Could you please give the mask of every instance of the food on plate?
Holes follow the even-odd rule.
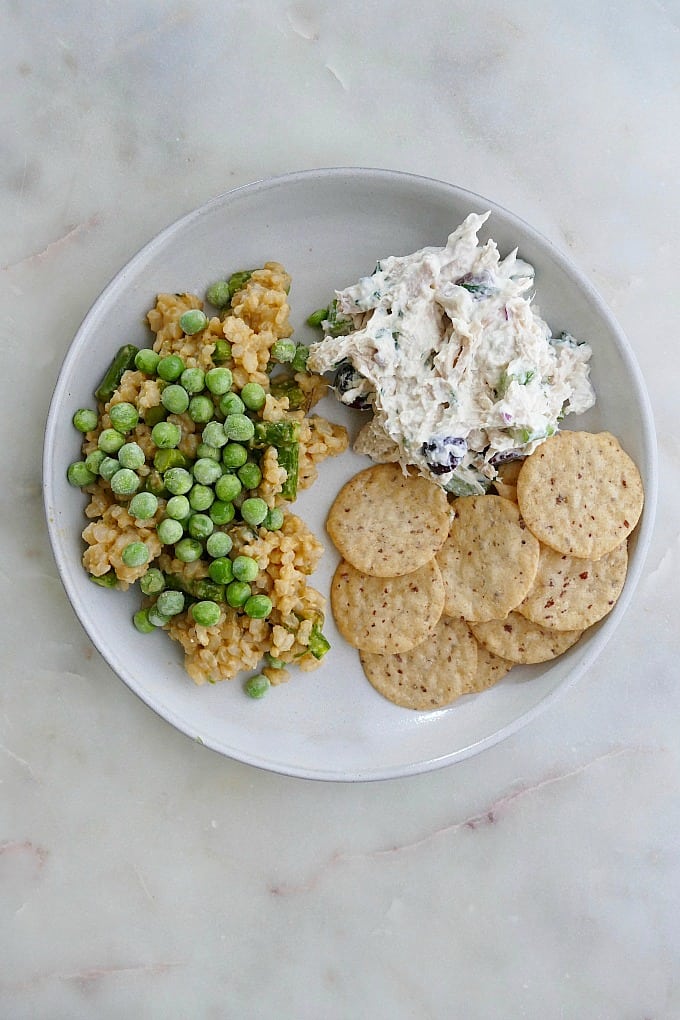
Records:
[[[327,530],[334,544],[345,559],[358,569],[376,576],[387,577],[408,573],[432,559],[448,534],[451,512],[446,495],[441,488],[421,476],[405,474],[398,465],[384,464],[370,467],[360,472],[344,485],[334,500],[327,518]]]
[[[359,649],[376,652],[402,652],[407,651],[426,639],[440,619],[444,604],[444,585],[436,562],[433,557],[429,562],[410,573],[395,577],[374,577],[358,570],[346,561],[341,561],[336,569],[331,586],[331,605],[337,627],[348,643]]]
[[[477,642],[463,619],[442,616],[428,639],[409,651],[384,654],[377,654],[364,651],[360,653],[361,664],[368,679],[375,689],[397,705],[418,710],[430,710],[444,707],[463,694],[476,690],[478,651]]]
[[[269,685],[288,679],[287,667],[294,662],[304,670],[316,668],[330,646],[323,632],[325,598],[307,583],[323,552],[322,544],[290,507],[298,492],[315,481],[318,462],[347,448],[346,430],[308,412],[325,391],[324,381],[305,370],[307,348],[291,341],[288,298],[290,278],[281,265],[271,261],[259,269],[238,273],[209,287],[207,298],[220,314],[207,316],[201,300],[194,294],[160,294],[146,318],[154,335],[152,347],[121,346],[96,391],[97,409],[79,409],[72,420],[82,435],[82,459],[69,466],[68,479],[89,494],[83,563],[91,578],[102,586],[125,589],[138,581],[143,602],[133,621],[142,633],[162,628],[183,647],[187,672],[197,684],[232,678],[242,671],[262,667],[246,692],[259,698]]]
[[[563,432],[542,446],[523,466],[518,476],[517,493],[520,510],[528,526],[541,542],[563,553],[590,559],[597,559],[609,552],[626,539],[637,523],[643,508],[643,486],[637,466],[611,433]]]
[[[596,402],[589,376],[590,346],[565,333],[555,337],[530,299],[535,271],[514,252],[501,259],[494,240],[480,246],[477,236],[488,216],[471,214],[449,237],[445,247],[428,247],[409,255],[380,258],[372,274],[337,292],[333,304],[310,317],[322,326],[324,338],[311,346],[308,364],[316,373],[335,371],[334,388],[341,402],[372,412],[372,418],[359,435],[355,448],[379,461],[393,461],[416,469],[454,495],[480,494],[488,490],[500,464],[509,459],[529,456],[545,438],[554,434],[565,416],[585,411]]]
[[[527,596],[535,577],[539,560],[539,543],[526,527],[515,504],[497,495],[460,497],[455,503],[454,513],[448,537],[435,555],[446,587],[445,612],[450,616],[461,615],[469,621],[479,622],[503,617]]]
[[[481,623],[470,623],[470,627],[477,640],[495,654],[516,663],[530,664],[548,661],[562,654],[578,640],[582,633],[580,629],[559,631],[543,627],[528,620],[518,612],[512,611],[505,618]]]
[[[595,623],[609,612],[619,597],[626,578],[628,558],[626,541],[596,561],[569,556],[542,545],[537,573],[529,593],[517,607],[517,611],[533,622],[557,630],[585,629]]]

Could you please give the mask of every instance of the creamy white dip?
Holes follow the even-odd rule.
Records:
[[[476,236],[489,215],[470,215],[449,237],[445,248],[428,247],[407,256],[380,259],[373,274],[338,292],[324,324],[324,339],[310,346],[309,367],[320,374],[336,368],[336,393],[345,404],[370,407],[374,415],[369,428],[371,442],[362,449],[380,459],[391,459],[416,468],[454,494],[482,493],[496,474],[495,464],[527,454],[556,430],[564,415],[583,412],[594,404],[595,396],[589,377],[590,346],[565,334],[556,339],[531,302],[535,270],[513,252],[502,260],[493,239],[480,246]]]

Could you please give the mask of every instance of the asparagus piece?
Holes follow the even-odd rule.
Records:
[[[110,588],[118,588],[118,579],[115,571],[112,569],[103,575],[97,576],[90,574],[88,576],[91,581],[101,587]]]
[[[197,600],[210,600],[225,603],[225,586],[214,582],[207,578],[189,579],[184,578],[177,574],[165,574],[166,587],[175,590],[181,591],[190,598]]]
[[[329,642],[323,634],[319,622],[314,622],[311,632],[308,645],[308,649],[316,659],[321,659],[329,650],[331,646]]]
[[[125,344],[118,350],[94,394],[97,400],[106,404],[111,398],[118,386],[125,371],[134,367],[134,359],[139,349],[131,344]]]
[[[306,396],[297,382],[292,376],[281,376],[272,380],[270,384],[270,391],[273,396],[278,399],[284,397],[288,397],[289,407],[290,410],[298,410],[306,407],[307,400]]]
[[[297,442],[299,431],[299,422],[292,420],[283,420],[276,422],[259,421],[255,423],[255,430],[252,442],[253,447],[261,449],[267,446],[273,446],[277,447],[290,445]]]
[[[295,500],[297,492],[298,473],[299,463],[299,443],[294,443],[277,447],[279,465],[285,469],[287,473],[286,479],[282,486],[281,495],[283,499],[290,501]]]

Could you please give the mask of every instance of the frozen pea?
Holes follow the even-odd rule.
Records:
[[[233,574],[232,561],[226,556],[221,556],[212,560],[208,569],[211,580],[219,584],[228,584],[232,582],[233,578]]]
[[[193,510],[198,511],[208,510],[215,498],[215,494],[212,489],[205,485],[197,483],[193,485],[188,494],[190,504]]]
[[[255,580],[259,573],[259,566],[257,562],[254,558],[243,555],[238,555],[233,561],[232,566],[234,578],[239,581],[251,582]]]
[[[208,390],[212,393],[219,396],[223,395],[230,391],[233,380],[231,371],[227,367],[221,366],[209,370],[205,376],[205,384]]]
[[[163,381],[170,382],[176,381],[181,375],[185,367],[183,360],[177,355],[167,355],[159,360],[156,369],[156,373]]]
[[[182,373],[179,380],[182,387],[190,394],[196,394],[201,392],[205,387],[205,374],[203,370],[197,367],[185,369]]]
[[[214,523],[210,517],[206,514],[200,513],[194,513],[189,517],[187,527],[190,536],[197,539],[207,539],[212,533],[214,529]]]
[[[181,430],[179,426],[172,422],[162,421],[154,425],[151,432],[151,439],[160,450],[176,448],[181,439]]]
[[[216,340],[214,349],[212,355],[212,359],[215,365],[218,365],[230,359],[231,357],[231,345],[225,340],[220,339]]]
[[[222,414],[226,417],[231,414],[238,413],[242,413],[245,409],[245,405],[239,396],[233,392],[228,392],[219,400],[219,407]]]
[[[248,456],[247,448],[239,443],[230,442],[223,448],[222,455],[222,461],[225,467],[232,469],[236,469],[242,466],[246,463]]]
[[[292,362],[296,349],[296,343],[290,340],[283,339],[277,341],[272,345],[270,353],[273,360],[282,364],[284,364]]]
[[[169,385],[164,388],[161,394],[161,401],[163,405],[170,413],[177,414],[183,414],[188,408],[190,400],[189,395],[185,389],[180,385],[175,383]]]
[[[194,538],[190,537],[185,537],[176,543],[175,548],[175,554],[176,558],[186,563],[194,562],[200,558],[203,550],[201,542]]]
[[[161,613],[157,606],[155,604],[147,609],[147,616],[148,622],[152,624],[155,627],[164,627],[169,621],[170,617],[167,616]]]
[[[193,464],[193,474],[196,481],[204,485],[211,485],[221,478],[222,474],[222,469],[220,464],[211,458],[200,458]]]
[[[140,566],[149,561],[149,551],[146,545],[142,542],[137,541],[127,544],[122,551],[121,557],[125,565],[132,568]]]
[[[268,678],[263,674],[256,674],[248,679],[244,685],[244,689],[247,695],[254,699],[260,699],[266,695],[270,688],[271,684]]]
[[[182,524],[178,521],[171,518],[166,518],[158,524],[156,531],[159,541],[165,545],[171,545],[180,541],[183,535],[184,531]]]
[[[262,498],[252,497],[245,500],[241,507],[241,516],[246,523],[254,527],[259,526],[265,519],[269,508]]]
[[[212,400],[208,397],[204,395],[197,395],[192,397],[189,403],[188,410],[189,417],[197,424],[203,424],[210,421],[214,414],[214,406]]]
[[[120,469],[120,465],[117,459],[106,455],[101,462],[99,468],[99,475],[107,481],[111,481],[114,474]]]
[[[186,496],[181,494],[172,496],[167,502],[165,510],[168,517],[177,521],[183,521],[188,518],[191,512],[190,503]]]
[[[148,348],[144,348],[139,350],[135,356],[135,367],[144,374],[151,375],[155,374],[161,357],[154,351]]]
[[[249,410],[257,411],[261,410],[265,403],[266,395],[264,388],[259,383],[253,382],[248,382],[242,388],[240,394],[242,401]]]
[[[112,428],[106,428],[100,434],[97,443],[99,449],[108,454],[112,454],[117,453],[120,448],[125,444],[125,440],[123,436],[120,432]]]
[[[251,589],[249,584],[235,580],[227,585],[225,595],[227,603],[233,608],[239,608],[243,606],[251,594]]]
[[[158,595],[156,603],[156,607],[158,611],[165,616],[171,617],[183,612],[185,600],[182,592],[174,590],[165,590]]]
[[[223,474],[217,481],[215,485],[215,493],[218,499],[227,502],[232,502],[238,496],[242,489],[242,483],[236,475],[230,474]]]
[[[240,413],[234,413],[227,416],[224,423],[224,433],[227,439],[239,442],[247,442],[253,438],[255,430],[253,421],[245,415]]]
[[[166,487],[171,494],[176,495],[182,495],[188,493],[191,489],[193,485],[193,478],[190,472],[184,468],[180,467],[174,467],[167,470],[163,475],[163,480]]]
[[[222,558],[227,557],[232,548],[233,544],[232,537],[225,532],[219,531],[214,531],[208,538],[206,542],[206,550],[211,557],[216,558]]]
[[[89,471],[95,474],[99,474],[101,465],[106,458],[107,455],[101,449],[96,449],[87,455],[84,462]]]
[[[201,442],[196,449],[196,455],[198,459],[205,458],[211,459],[219,462],[221,459],[221,449],[204,442]]]
[[[206,298],[208,302],[216,308],[221,309],[226,308],[229,304],[231,300],[231,296],[227,280],[220,280],[209,286],[206,292]]]
[[[113,492],[117,495],[125,496],[126,495],[131,495],[136,492],[140,485],[140,478],[133,470],[126,468],[119,468],[111,478],[110,483]]]
[[[215,500],[209,508],[209,515],[213,521],[217,526],[228,524],[234,519],[235,513],[235,509],[233,503],[220,500]]]
[[[179,320],[180,327],[186,335],[194,335],[207,327],[207,319],[203,311],[199,309],[191,309],[182,314]]]
[[[262,525],[267,529],[273,531],[278,530],[282,527],[284,520],[284,515],[283,510],[277,507],[269,509]]]
[[[122,433],[126,433],[132,430],[138,423],[139,419],[139,415],[135,406],[128,402],[121,402],[110,407],[108,413],[113,427],[118,431]]]
[[[137,519],[149,519],[154,516],[158,508],[158,498],[151,492],[146,491],[140,492],[133,496],[128,508],[130,515]]]
[[[190,612],[193,618],[198,625],[207,627],[216,625],[220,621],[221,611],[218,604],[211,600],[203,600],[195,603],[191,606]]]
[[[146,609],[141,609],[133,615],[133,623],[136,629],[141,633],[149,633],[154,632],[155,628],[148,618],[148,613]]]
[[[81,408],[74,413],[72,420],[73,424],[78,431],[82,433],[86,433],[95,429],[98,423],[98,417],[97,412],[91,409]]]
[[[249,597],[244,604],[243,608],[247,616],[254,619],[265,619],[272,613],[273,604],[270,598],[263,594],[256,594]]]
[[[161,570],[155,567],[151,567],[147,571],[139,580],[140,589],[144,594],[148,596],[157,594],[163,591],[165,586],[165,579]]]
[[[222,422],[216,420],[207,422],[201,434],[203,442],[213,447],[220,448],[226,445],[227,439]]]
[[[138,469],[144,465],[145,461],[145,456],[143,451],[137,442],[130,442],[124,444],[118,452],[118,461],[122,467],[133,469]]]
[[[262,479],[262,473],[259,467],[256,463],[251,461],[244,464],[237,472],[238,477],[244,488],[251,490],[256,489]]]
[[[96,479],[96,474],[89,470],[84,461],[78,461],[69,465],[67,472],[67,478],[70,484],[77,487],[82,487],[93,483]]]

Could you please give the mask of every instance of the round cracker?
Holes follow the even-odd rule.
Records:
[[[444,586],[437,563],[433,559],[417,570],[397,577],[381,578],[364,573],[342,560],[336,569],[331,585],[331,606],[338,629],[346,640],[355,647],[363,650],[385,654],[408,651],[426,638],[431,632],[441,616],[444,604]]]
[[[517,479],[517,493],[520,511],[528,527],[542,543],[569,555],[590,559],[598,559],[622,543],[634,528],[641,514],[643,505],[643,486],[637,467],[612,434],[608,433],[565,432],[558,433],[540,445],[525,461]]]
[[[470,681],[476,676],[478,652],[478,644],[464,621],[459,618],[442,617],[429,637],[408,652],[384,655],[361,651],[360,656],[365,674],[372,685],[381,695],[399,706],[416,710],[432,710],[442,708],[470,690]]]
[[[528,664],[547,661],[560,655],[578,640],[582,630],[560,631],[550,630],[532,622],[517,612],[511,612],[506,619],[479,623],[470,623],[470,628],[478,641],[495,654],[516,663]]]
[[[522,601],[531,588],[538,567],[539,543],[523,523],[516,505],[499,495],[460,497],[454,504],[456,515],[451,525],[449,536],[436,556],[446,588],[445,613],[451,616],[462,616],[468,621],[480,622],[503,618]]]
[[[410,573],[430,561],[447,536],[451,513],[446,494],[440,486],[419,475],[405,475],[398,464],[379,464],[361,471],[343,486],[330,509],[326,526],[333,543],[346,561],[365,573],[381,577],[390,577]]]
[[[481,643],[477,642],[478,649],[477,664],[477,669],[471,680],[467,693],[477,693],[489,689],[504,677],[515,664],[510,660],[501,657],[492,652]]]
[[[628,557],[625,542],[598,560],[589,560],[569,556],[541,545],[538,571],[530,592],[517,608],[518,612],[534,623],[556,630],[568,630],[585,629],[600,620],[612,610],[622,590],[626,578]]]

